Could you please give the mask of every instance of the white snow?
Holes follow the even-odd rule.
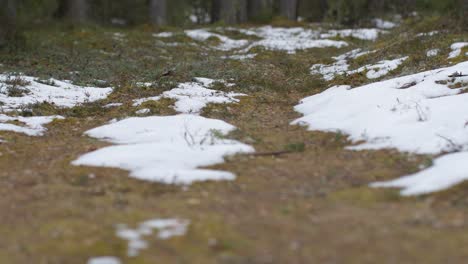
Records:
[[[441,32],[437,31],[430,31],[432,32],[427,32],[419,33],[415,36],[419,37],[432,36],[439,34]]]
[[[104,256],[106,257],[98,257],[92,258],[88,260],[87,264],[121,264],[121,262],[118,258],[109,256]]]
[[[241,60],[241,61],[243,60],[252,59],[256,57],[258,55],[254,53],[250,54],[242,54],[227,56],[223,56],[220,58],[224,59]]]
[[[174,36],[175,34],[172,32],[162,32],[160,33],[155,33],[154,32],[153,37],[162,38],[169,38]]]
[[[468,168],[467,164],[468,158],[468,152],[462,152],[445,155],[435,160],[433,166],[420,172],[391,181],[371,184],[372,187],[385,187],[402,188],[401,194],[406,196],[426,194],[428,193],[440,191],[451,187],[468,179]]]
[[[320,37],[323,38],[330,38],[339,37],[343,38],[350,37],[363,40],[371,41],[375,41],[382,34],[386,33],[388,32],[380,29],[370,28],[363,28],[361,29],[352,29],[334,30],[330,30],[326,33],[321,34]]]
[[[162,240],[166,240],[178,236],[183,236],[187,231],[188,225],[191,223],[187,220],[179,219],[154,219],[139,224],[137,228],[135,229],[128,228],[126,225],[118,225],[116,235],[120,238],[128,241],[127,256],[132,257],[138,256],[139,252],[144,249],[148,249],[148,243],[144,238],[153,235],[153,231],[157,231],[157,238]]]
[[[350,75],[363,72],[367,72],[365,76],[369,79],[374,79],[379,78],[386,75],[390,72],[398,68],[408,57],[405,57],[393,60],[386,60],[380,61],[373,65],[367,65],[354,70],[349,70],[350,66],[348,63],[348,60],[353,59],[375,52],[376,51],[372,51],[362,52],[360,48],[346,53],[337,57],[332,57],[336,62],[330,65],[316,64],[311,67],[311,74],[316,74],[321,75],[326,81],[330,81],[334,79],[336,75]]]
[[[451,50],[452,50],[450,54],[449,55],[448,59],[452,59],[457,57],[461,55],[461,52],[463,48],[468,47],[468,42],[459,42],[451,45]]]
[[[325,39],[320,39],[320,35],[318,31],[298,27],[292,28],[288,28],[265,26],[264,27],[254,28],[246,30],[240,30],[240,32],[249,35],[254,35],[263,39],[251,43],[246,49],[240,52],[247,53],[252,47],[262,46],[268,50],[274,50],[285,51],[292,54],[298,50],[302,50],[314,48],[318,48],[333,47],[340,48],[348,46],[347,42]]]
[[[373,21],[372,21],[377,28],[382,29],[392,29],[398,26],[397,25],[397,24],[393,22],[384,20],[379,18],[375,18],[377,19],[373,19]]]
[[[376,79],[382,77],[386,75],[390,72],[397,69],[401,64],[409,58],[410,57],[404,57],[399,59],[391,60],[386,60],[380,61],[377,63],[373,65],[368,65],[361,67],[358,69],[353,71],[349,71],[348,74],[353,74],[367,71],[366,76],[369,79]]]
[[[68,82],[51,79],[47,80],[48,84],[40,83],[37,78],[26,76],[0,74],[0,109],[6,112],[20,109],[26,105],[45,102],[53,104],[59,107],[72,107],[87,102],[91,102],[106,98],[112,91],[112,88],[104,88],[84,87],[73,85]],[[16,87],[16,89],[20,89],[24,91],[23,97],[16,97],[8,96],[8,90],[13,86],[9,82],[20,79],[23,84],[27,84],[22,87]]]
[[[222,80],[216,80],[205,78],[195,78],[193,82],[182,83],[173,89],[165,92],[160,96],[138,99],[134,101],[134,106],[138,106],[148,101],[157,101],[163,98],[167,98],[176,100],[174,108],[177,111],[181,113],[198,113],[210,103],[214,103],[218,104],[240,102],[236,97],[245,96],[245,94],[231,92],[227,93],[210,89],[216,82],[220,82],[229,87],[233,85]]]
[[[375,83],[352,89],[348,86],[339,86],[333,87],[320,94],[306,98],[295,109],[305,116],[297,120],[293,124],[303,124],[308,126],[310,130],[317,130],[347,133],[351,141],[359,144],[350,148],[356,150],[394,148],[404,152],[436,155],[447,152],[468,151],[468,93],[461,93],[468,82],[468,77],[464,76],[456,78],[448,77],[456,73],[468,73],[468,61],[454,66],[420,73]],[[409,179],[425,179],[426,175],[435,175],[440,178],[436,181],[422,181],[417,184],[412,181],[396,181],[395,186],[411,188],[417,185],[426,190],[435,190],[451,186],[462,178],[460,171],[468,171],[468,162],[459,162],[464,154],[458,155],[448,155],[436,161],[435,165],[432,169],[416,174],[416,178]],[[451,88],[447,86],[462,84],[462,88]],[[420,193],[409,188],[408,193],[415,194]]]
[[[430,49],[432,50],[428,50],[426,53],[427,57],[433,57],[438,55],[440,51],[440,49]]]
[[[142,109],[141,109],[135,112],[136,114],[143,115],[148,114],[152,111],[150,109],[146,108]]]
[[[206,118],[194,115],[176,115],[176,116],[133,118],[127,119],[90,130],[86,134],[92,137],[108,141],[119,145],[104,148],[85,155],[72,163],[76,165],[119,168],[131,171],[130,176],[138,179],[169,184],[190,184],[196,181],[217,180],[231,180],[235,178],[234,174],[228,172],[202,169],[196,168],[209,166],[224,162],[224,157],[230,155],[253,152],[253,148],[249,146],[233,140],[223,139],[219,137],[232,131],[236,128],[223,121]]]
[[[0,131],[7,131],[25,134],[29,136],[42,136],[47,129],[44,126],[49,123],[56,119],[64,119],[60,116],[47,116],[25,117],[11,117],[0,113]],[[13,124],[12,122],[18,122],[24,125]]]
[[[111,103],[107,104],[103,107],[106,108],[110,108],[119,107],[123,105],[122,103]]]
[[[242,48],[242,47],[247,45],[249,41],[245,40],[234,40],[228,37],[224,36],[223,35],[211,32],[205,29],[196,29],[192,30],[185,30],[185,34],[191,38],[195,40],[203,42],[206,41],[211,38],[218,38],[221,42],[218,46],[214,47],[219,50],[226,51]]]
[[[336,62],[330,65],[316,64],[311,67],[311,74],[322,75],[326,81],[330,81],[334,79],[336,75],[343,75],[347,73],[349,69],[350,65],[348,64],[348,60],[358,58],[375,52],[377,51],[363,51],[360,49],[356,49],[336,57],[332,57]]]

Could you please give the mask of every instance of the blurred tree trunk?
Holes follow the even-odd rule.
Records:
[[[83,23],[87,21],[89,8],[87,0],[60,0],[59,2],[59,6],[56,12],[55,11],[55,16],[59,18],[65,18],[70,20],[71,22],[76,23]]]
[[[0,47],[5,45],[7,41],[8,41],[14,38],[16,34],[16,0],[0,0]]]
[[[222,21],[227,24],[231,24],[242,23],[247,21],[247,0],[213,0],[212,5],[212,22]]]
[[[461,6],[460,9],[460,14],[461,24],[464,32],[467,32],[468,24],[468,0],[459,0]]]
[[[160,26],[168,24],[167,23],[167,1],[165,0],[150,0],[149,3],[149,12],[150,22],[154,25]]]
[[[279,3],[279,7],[280,15],[290,20],[297,20],[297,14],[298,0],[280,0]]]
[[[325,17],[326,17],[328,10],[328,1],[326,0],[299,0],[298,5],[298,16],[304,17],[307,21],[316,22],[322,22]]]
[[[273,1],[271,0],[249,0],[248,3],[248,18],[249,20],[258,21],[266,21],[268,20],[272,17],[273,13]]]

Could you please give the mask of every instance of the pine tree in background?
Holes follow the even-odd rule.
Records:
[[[298,6],[298,16],[300,16],[304,18],[308,21],[315,22],[321,22],[326,17],[328,8],[328,1],[326,0],[300,0]]]
[[[247,21],[247,0],[213,0],[212,5],[212,22],[217,22],[221,21],[226,24],[230,24],[243,23]]]
[[[0,0],[0,48],[8,43],[7,42],[15,38],[16,33],[16,18],[17,14],[16,9],[16,0]]]
[[[273,1],[271,0],[249,0],[248,3],[248,19],[251,21],[258,21],[265,22],[270,20],[273,16]]]
[[[280,14],[281,16],[290,20],[297,20],[298,2],[298,0],[279,0],[279,8]]]
[[[86,23],[88,20],[89,5],[87,0],[60,0],[58,9],[56,13],[56,17],[60,18],[64,18],[70,21],[75,24]]]
[[[166,25],[168,21],[167,20],[167,1],[165,0],[150,0],[149,3],[149,16],[151,24],[159,26]]]

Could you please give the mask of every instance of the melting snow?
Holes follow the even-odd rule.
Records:
[[[130,176],[138,179],[169,184],[190,184],[195,181],[218,180],[231,180],[235,178],[234,174],[228,172],[202,169],[196,168],[209,166],[224,162],[224,157],[232,154],[253,152],[252,147],[233,140],[223,139],[222,137],[235,129],[235,127],[219,120],[209,119],[194,115],[176,115],[176,116],[133,118],[127,119],[90,130],[86,134],[92,137],[109,141],[118,145],[104,148],[85,155],[72,163],[76,165],[120,168],[131,171]]]
[[[436,35],[440,33],[439,31],[433,31],[429,32],[419,33],[415,36],[419,37],[432,36]]]
[[[451,49],[452,51],[449,55],[448,59],[452,59],[457,57],[461,55],[461,52],[463,48],[468,47],[468,42],[459,42],[451,45]]]
[[[347,133],[352,142],[366,142],[350,148],[355,150],[370,149],[395,148],[405,152],[437,155],[445,152],[468,151],[468,103],[468,93],[460,93],[467,88],[468,76],[462,76],[457,78],[449,77],[458,74],[468,72],[468,61],[454,66],[375,83],[352,89],[348,86],[336,86],[320,94],[306,98],[295,109],[305,116],[297,120],[293,124],[305,124],[312,130],[318,130]],[[468,178],[468,162],[459,162],[468,154],[464,153],[447,155],[435,161],[435,166],[410,177],[374,186],[396,186],[404,188],[402,194],[418,194],[443,189]],[[462,88],[449,88],[448,84],[452,87],[462,86]]]
[[[387,21],[380,19],[377,18],[372,21],[377,28],[382,29],[392,29],[398,26],[397,25],[397,24],[393,22],[389,21]]]
[[[272,50],[285,51],[293,55],[296,51],[314,48],[322,48],[331,47],[340,48],[348,46],[348,42],[328,39],[338,37],[351,37],[366,40],[376,40],[382,34],[388,32],[377,28],[352,29],[338,30],[331,30],[321,34],[319,30],[315,30],[298,27],[292,28],[287,28],[267,26],[262,27],[243,29],[229,28],[229,30],[236,30],[243,34],[260,38],[260,40],[254,40],[250,41],[245,39],[235,40],[221,34],[212,32],[206,29],[185,30],[185,34],[195,40],[202,42],[214,37],[219,39],[220,43],[214,48],[225,51],[238,50],[236,55],[248,53],[252,48],[261,46],[268,50]],[[382,26],[389,27],[391,22],[386,21],[382,21]],[[239,59],[245,58],[240,55]]]
[[[440,51],[440,49],[430,49],[432,50],[428,50],[426,54],[428,58],[429,57],[433,57],[438,55]]]
[[[148,101],[157,101],[163,98],[167,98],[176,100],[175,106],[175,110],[181,113],[199,113],[201,109],[207,106],[207,104],[214,103],[218,104],[240,102],[236,97],[245,96],[245,94],[231,92],[227,93],[210,89],[208,89],[218,82],[224,83],[228,87],[234,85],[221,80],[216,80],[205,78],[195,78],[193,82],[182,83],[172,90],[165,92],[160,96],[138,99],[134,101],[134,106],[138,106]]]
[[[403,62],[409,58],[410,57],[404,57],[399,59],[391,60],[386,60],[380,61],[374,65],[367,65],[360,68],[356,70],[348,72],[348,74],[353,74],[363,72],[367,72],[365,76],[369,79],[376,79],[386,75],[390,72],[397,69]]]
[[[174,219],[154,219],[139,224],[137,228],[135,229],[128,228],[126,225],[119,225],[117,228],[117,236],[120,238],[128,241],[128,248],[127,253],[129,257],[133,257],[138,256],[139,252],[144,249],[148,248],[148,242],[143,238],[153,235],[153,231],[157,231],[157,238],[163,240],[169,239],[176,236],[182,236],[186,233],[188,226],[190,222],[188,220]]]
[[[371,184],[372,187],[383,187],[404,188],[401,192],[405,196],[426,194],[429,193],[444,190],[462,182],[468,179],[468,166],[466,165],[468,160],[468,152],[461,152],[459,153],[449,154],[436,159],[433,166],[420,172],[391,181]]]
[[[107,256],[105,257],[98,257],[92,258],[89,260],[88,260],[87,264],[121,264],[121,262],[118,258],[114,257]]]
[[[248,44],[248,40],[234,40],[222,35],[215,33],[209,31],[205,29],[196,29],[194,30],[186,30],[185,33],[191,38],[198,41],[206,41],[211,38],[218,38],[221,43],[215,48],[220,50],[227,51],[234,49],[238,49]]]
[[[382,34],[386,33],[386,31],[379,29],[372,29],[374,28],[367,29],[363,28],[365,29],[354,29],[334,30],[330,30],[326,33],[321,34],[321,38],[327,38],[340,37],[342,38],[351,37],[363,40],[374,41]]]
[[[42,136],[46,129],[44,126],[49,123],[56,119],[64,119],[60,116],[48,116],[26,117],[11,117],[6,115],[0,114],[0,131],[8,131],[26,134],[26,135],[31,136]],[[17,122],[22,123],[22,125],[14,124],[11,122]]]
[[[245,30],[240,30],[240,32],[249,35],[254,35],[263,39],[254,42],[241,52],[248,52],[252,47],[262,46],[269,50],[274,50],[285,51],[289,53],[294,53],[298,50],[303,50],[313,48],[319,48],[332,47],[341,48],[349,45],[345,42],[326,39],[320,39],[320,34],[316,31],[299,27],[293,28],[286,28],[266,26]]]
[[[153,34],[153,37],[164,38],[169,38],[174,36],[175,34],[172,32],[160,32],[162,33],[157,33]]]
[[[150,109],[146,108],[142,109],[141,109],[135,112],[136,114],[143,115],[148,114],[152,111]]]
[[[104,107],[104,108],[108,108],[119,107],[123,105],[122,103],[109,103],[108,105],[107,103]]]
[[[348,63],[348,59],[354,59],[374,52],[376,51],[371,51],[363,52],[359,49],[356,49],[344,54],[337,57],[332,57],[337,61],[330,65],[318,64],[311,66],[311,74],[318,74],[322,75],[325,80],[330,81],[334,79],[336,75],[350,75],[363,72],[367,72],[366,74],[367,78],[372,79],[379,78],[386,75],[390,72],[398,68],[408,57],[405,57],[393,60],[384,60],[379,62],[374,65],[367,65],[359,68],[355,70],[349,70],[350,65]]]
[[[106,98],[112,92],[112,88],[105,88],[83,87],[74,85],[67,82],[50,79],[46,81],[39,82],[37,78],[26,76],[11,76],[3,74],[0,74],[0,110],[7,111],[19,110],[25,106],[32,104],[45,102],[53,104],[59,107],[72,107],[87,102],[91,102]],[[16,97],[8,96],[8,90],[14,88],[21,91],[23,95]],[[25,84],[23,86],[10,84],[14,82]]]

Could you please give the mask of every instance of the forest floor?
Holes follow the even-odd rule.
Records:
[[[258,56],[247,60],[221,59],[230,52],[209,48],[211,44],[196,42],[181,34],[161,39],[154,37],[150,28],[124,29],[93,28],[77,29],[59,27],[26,31],[27,47],[14,51],[1,51],[0,56],[0,72],[20,72],[30,76],[68,80],[81,85],[115,87],[107,99],[66,109],[42,102],[32,106],[32,115],[63,115],[65,119],[51,122],[43,136],[33,137],[11,132],[1,132],[0,155],[0,263],[85,263],[93,257],[115,256],[125,263],[353,263],[462,263],[468,256],[468,184],[464,183],[445,191],[423,196],[402,197],[398,190],[368,188],[371,182],[393,179],[418,171],[421,164],[429,164],[433,156],[401,154],[396,150],[354,151],[345,149],[350,143],[344,134],[309,131],[304,127],[290,124],[301,115],[293,109],[301,99],[319,93],[336,84],[362,85],[372,82],[363,74],[339,77],[329,82],[310,72],[310,66],[319,63],[330,63],[332,57],[353,49],[378,50],[376,54],[354,62],[363,65],[394,57],[411,56],[404,64],[381,79],[416,73],[463,61],[464,57],[448,62],[447,57],[452,43],[468,40],[467,34],[450,31],[442,18],[410,20],[373,42],[350,38],[338,39],[349,43],[349,47],[308,49],[291,54],[254,48]],[[228,136],[254,147],[257,154],[242,154],[226,158],[225,163],[210,167],[236,174],[236,180],[195,183],[189,186],[168,185],[132,179],[125,170],[70,165],[80,156],[110,144],[83,135],[87,130],[106,124],[109,120],[136,116],[132,100],[157,95],[195,77],[229,80],[236,84],[230,90],[247,94],[237,104],[209,104],[201,113],[203,117],[220,119],[239,128]],[[190,222],[184,235],[161,240],[154,236],[145,237],[148,246],[136,256],[128,256],[128,242],[115,234],[119,223],[134,227],[148,219],[186,219]],[[152,115],[170,115],[175,113],[170,100],[145,103]],[[420,39],[415,34],[435,30],[443,32]],[[440,48],[440,55],[428,58],[426,50]],[[104,108],[108,103],[122,103],[120,107]],[[151,87],[143,87],[137,82],[152,82]],[[231,38],[249,37],[229,32]]]

